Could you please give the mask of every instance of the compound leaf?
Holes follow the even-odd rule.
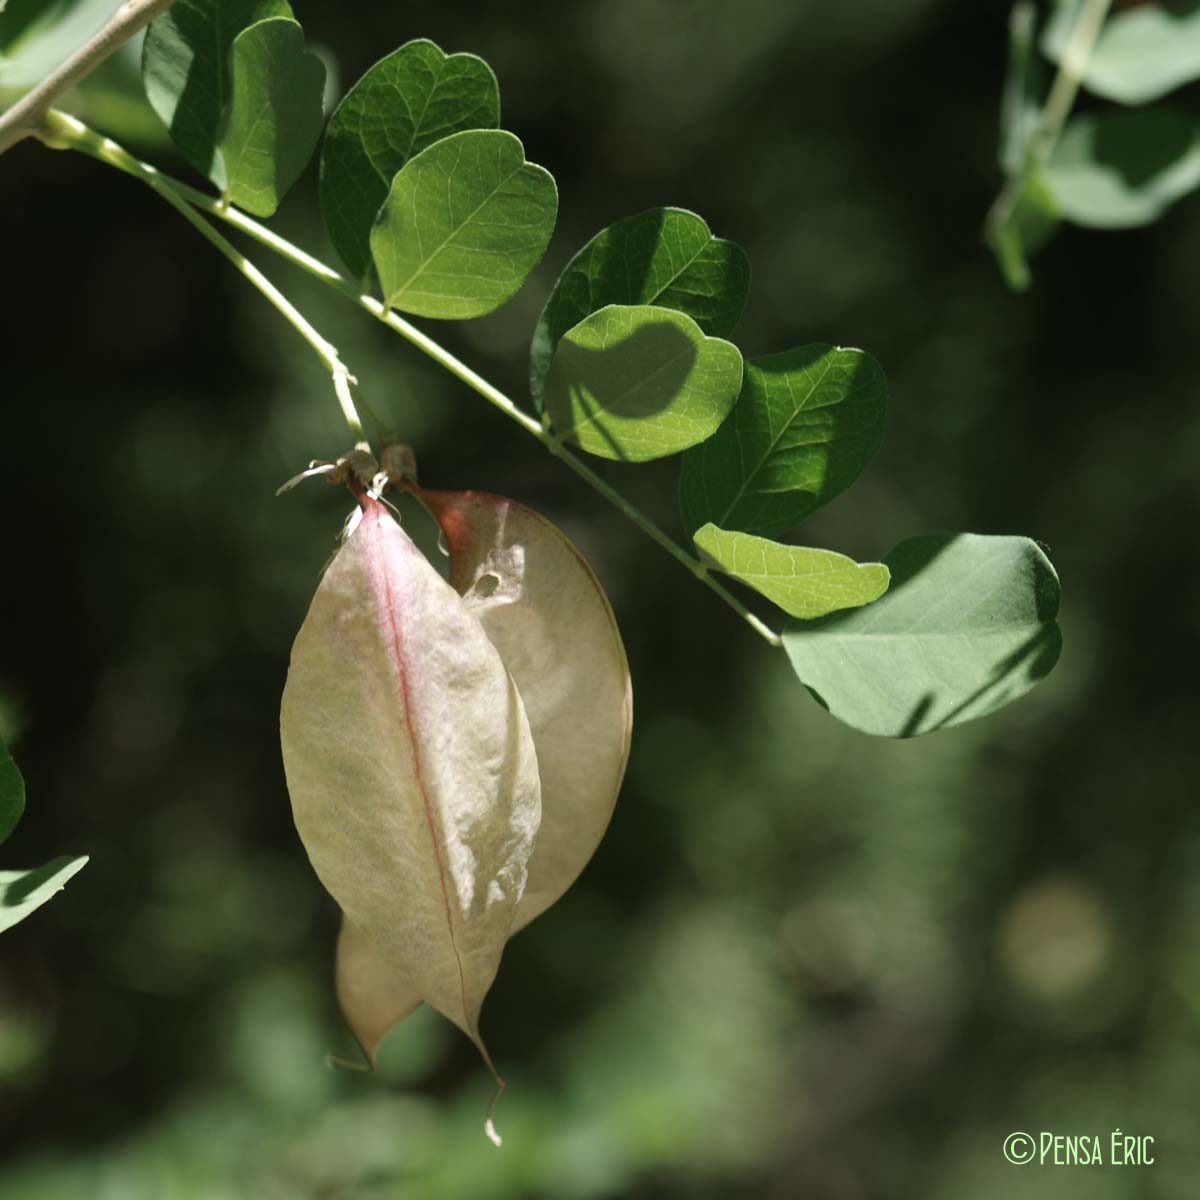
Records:
[[[298,23],[281,17],[257,22],[238,35],[232,46],[230,103],[218,151],[223,164],[225,194],[232,203],[256,215],[268,216],[275,212],[282,197],[302,173],[319,139],[323,118],[324,64],[304,49],[304,34]]]
[[[757,591],[793,617],[811,619],[842,609],[869,604],[887,591],[889,576],[888,567],[878,563],[862,564],[835,552],[781,544],[765,538],[721,529],[708,523],[696,533],[694,540],[704,557],[720,570]]]
[[[704,333],[722,337],[730,335],[740,316],[749,290],[750,266],[744,251],[736,243],[714,237],[703,218],[680,208],[655,208],[616,222],[593,237],[567,265],[546,304],[535,329],[531,349],[531,391],[539,406],[555,349],[564,334],[592,313],[611,304],[656,306],[678,310],[693,318]]]
[[[770,536],[783,532],[831,500],[855,480],[877,450],[882,437],[887,384],[877,361],[862,351],[816,344],[746,362],[740,396],[715,436],[684,454],[681,481],[681,506],[685,524],[690,532],[710,522],[721,527]]]
[[[1051,671],[1061,649],[1061,635],[1056,622],[1060,587],[1052,564],[1036,543],[1021,537],[952,534],[920,536],[901,543],[885,560],[891,572],[891,587],[885,596],[867,608],[789,625],[782,638],[796,673],[818,701],[837,718],[862,731],[880,736],[905,737],[951,726],[988,714],[1026,693]]]
[[[693,319],[677,311],[657,307],[611,305],[586,318],[560,339],[547,380],[545,394],[546,410],[556,431],[565,439],[598,456],[621,461],[646,461],[682,451],[710,437],[729,413],[742,383],[742,360],[739,351],[729,342],[705,336]]]
[[[554,227],[557,210],[557,191],[551,174],[526,160],[521,142],[511,133],[495,130],[469,130],[439,140],[414,157],[396,174],[369,241],[387,305],[417,315],[442,318],[478,317],[491,311],[515,294],[544,252]]]
[[[1060,216],[1079,225],[1101,228],[1125,228],[1154,222],[1174,202],[1200,184],[1200,138],[1191,119],[1164,107],[1090,113],[1074,118],[1067,127],[1042,175]]]
[[[336,249],[356,276],[365,277],[371,269],[370,233],[396,173],[415,155],[441,139],[463,130],[494,128],[499,124],[500,103],[496,78],[487,63],[476,55],[461,53],[446,55],[434,42],[422,39],[407,43],[372,66],[343,98],[330,120],[322,150],[320,169],[320,203],[325,224]]]

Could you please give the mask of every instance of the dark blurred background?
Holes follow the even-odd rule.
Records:
[[[322,1056],[350,1049],[330,987],[336,916],[294,834],[278,751],[277,710],[289,649],[350,502],[318,481],[276,500],[273,490],[311,458],[336,456],[349,442],[324,371],[280,317],[147,188],[91,160],[25,143],[0,161],[6,288],[0,336],[4,417],[0,725],[28,779],[29,812],[2,852],[7,867],[85,851],[92,861],[66,891],[0,944],[0,1199],[7,1200],[710,1198],[939,1200],[1193,1198],[1200,1169],[1200,704],[1194,684],[1200,575],[1191,553],[1200,516],[1200,397],[1197,386],[1200,200],[1185,201],[1155,227],[1113,235],[1066,230],[1037,261],[1030,294],[1008,293],[978,234],[998,181],[994,132],[1005,57],[1006,4],[941,0],[818,2],[668,0],[355,5],[308,0],[296,12],[346,88],[373,60],[417,35],[485,56],[500,77],[504,122],[560,183],[561,221],[547,258],[518,297],[490,318],[434,331],[486,375],[524,400],[529,333],[556,273],[580,244],[608,222],[659,203],[691,207],[750,252],[755,282],[736,340],[750,356],[819,340],[869,348],[888,371],[892,396],[885,448],[861,482],[803,530],[810,542],[873,558],[916,531],[1027,533],[1047,543],[1063,579],[1066,652],[1046,685],[999,717],[913,742],[874,741],[838,725],[805,695],[778,654],[515,426],[374,321],[261,249],[252,254],[340,348],[370,397],[415,448],[427,484],[491,488],[538,507],[578,540],[610,591],[630,655],[638,714],[629,773],[610,833],[579,885],[509,946],[483,1028],[510,1086],[496,1114],[506,1145],[497,1153],[481,1134],[489,1080],[468,1040],[424,1010],[391,1035],[377,1076],[328,1071]],[[1108,1137],[1113,1130],[1156,1137],[1154,1167],[1014,1167],[1000,1150],[1011,1131]],[[154,161],[189,178],[138,92],[132,53],[76,101],[77,110]],[[674,531],[676,463],[605,472]],[[332,262],[309,173],[283,205],[276,227]]]

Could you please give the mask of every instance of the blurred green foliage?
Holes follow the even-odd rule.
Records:
[[[1033,282],[1026,258],[1051,239],[1060,221],[1106,230],[1136,227],[1158,220],[1170,206],[1200,186],[1200,131],[1193,115],[1170,105],[1146,105],[1200,78],[1200,0],[1051,0],[1040,6],[1033,0],[1016,0],[1009,18],[1009,59],[1001,105],[999,161],[1007,181],[985,219],[985,234],[1008,284],[1020,291]],[[1107,107],[1072,117],[1078,87],[1131,108]],[[1058,65],[1051,85],[1043,55]]]
[[[542,509],[580,543],[610,590],[634,668],[637,720],[628,780],[609,836],[578,886],[509,946],[483,1025],[509,1086],[497,1110],[502,1152],[481,1134],[489,1083],[466,1039],[420,1012],[386,1042],[378,1076],[329,1072],[322,1056],[350,1048],[331,997],[335,915],[293,834],[275,726],[289,647],[350,502],[320,482],[274,500],[273,489],[306,462],[347,448],[327,379],[286,325],[147,189],[94,163],[25,143],[3,159],[9,286],[4,325],[6,585],[1,591],[0,719],[37,801],[5,848],[25,862],[66,849],[92,858],[65,896],[4,937],[0,967],[0,1200],[662,1198],[806,1200],[1186,1200],[1200,1168],[1200,815],[1196,810],[1200,572],[1188,552],[1200,514],[1200,410],[1194,358],[1200,206],[1187,199],[1154,227],[1110,236],[1065,230],[1041,257],[1037,291],[1011,296],[978,241],[978,215],[994,187],[995,110],[1004,69],[1006,4],[867,0],[851,5],[649,0],[358,7],[308,0],[298,15],[347,80],[414,35],[486,57],[504,89],[504,122],[559,179],[563,216],[546,262],[516,299],[488,319],[442,329],[449,345],[515,395],[523,394],[529,333],[558,269],[601,226],[657,203],[688,205],[748,250],[755,274],[744,324],[749,356],[817,340],[867,347],[887,370],[893,397],[884,449],[857,486],[810,522],[812,540],[871,560],[916,528],[1030,534],[1048,542],[1063,580],[1067,651],[1049,683],[999,717],[910,743],[871,740],[838,725],[798,690],[787,663],[532,442],[373,323],[285,266],[255,255],[329,337],[417,452],[425,484],[489,487]],[[1157,1137],[1153,1168],[1012,1167],[1000,1151],[1013,1129],[1101,1136],[1116,1128]],[[675,464],[608,468],[632,498],[673,527]],[[279,211],[279,228],[329,258],[310,170]],[[180,174],[165,141],[113,108],[88,117]],[[134,87],[128,54],[110,77]]]

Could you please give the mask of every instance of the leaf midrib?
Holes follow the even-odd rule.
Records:
[[[816,380],[808,390],[803,403],[796,407],[790,417],[784,422],[776,435],[771,439],[767,448],[753,468],[744,475],[741,486],[722,512],[716,524],[723,524],[730,516],[744,496],[751,482],[762,470],[765,464],[776,450],[780,441],[801,412],[807,411],[808,402],[821,385],[831,369],[832,364],[827,362],[822,370],[820,378]],[[741,454],[742,440],[740,430],[735,426],[733,432]],[[754,368],[751,362],[747,370]]]
[[[262,90],[265,97],[256,114],[253,121],[241,140],[241,145],[235,160],[233,170],[229,170],[227,163],[226,195],[232,194],[235,179],[240,175],[240,170],[246,154],[253,142],[258,128],[264,117],[271,107],[269,91],[269,85]],[[232,114],[233,97],[231,92],[228,106]],[[256,193],[264,190],[261,186],[253,189]],[[231,45],[231,56],[234,49]]]
[[[707,239],[685,263],[649,298],[631,303],[653,306],[672,285],[685,274],[690,268],[709,248],[717,240],[706,227]],[[588,278],[588,310],[583,319],[600,309],[593,307],[593,278],[589,269]],[[566,328],[556,341],[560,341],[573,325]]]
[[[411,284],[424,272],[429,265],[463,229],[469,225],[483,208],[493,200],[496,195],[507,182],[530,164],[524,161],[505,176],[477,207],[445,237],[441,243],[427,256],[407,278],[404,283],[389,293],[389,306],[408,289]],[[454,168],[455,171],[462,159],[461,149]],[[414,189],[414,201],[416,196],[416,189]]]
[[[431,87],[427,95],[419,117],[414,121],[408,147],[405,156],[405,165],[413,157],[413,148],[416,143],[418,132],[424,120],[433,97],[440,83],[441,77],[450,58],[438,49],[442,56]]]

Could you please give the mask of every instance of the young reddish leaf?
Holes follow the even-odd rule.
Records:
[[[534,737],[541,775],[542,816],[524,895],[516,911],[512,933],[525,926],[563,894],[590,859],[607,827],[625,770],[631,737],[632,703],[629,672],[621,638],[608,600],[583,556],[556,526],[523,505],[488,493],[413,490],[440,523],[451,554],[451,582],[499,652],[522,695]],[[419,1001],[416,985],[386,962],[370,962],[373,948],[346,922],[339,945],[339,999],[348,1023],[372,1066],[377,1045],[392,1024],[406,1016]]]
[[[378,501],[366,498],[362,518],[327,570],[295,643],[281,710],[282,753],[296,824],[316,872],[351,924],[389,967],[410,979],[416,994],[463,1028],[488,1060],[478,1029],[479,1010],[496,971],[524,883],[540,815],[538,767],[527,717],[516,687],[478,621]]]

